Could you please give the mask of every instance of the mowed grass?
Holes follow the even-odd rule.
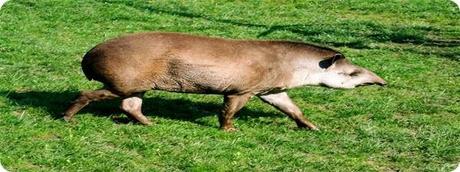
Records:
[[[379,1],[375,0],[323,1],[193,1],[56,1],[10,0],[0,9],[0,162],[7,170],[15,171],[256,171],[451,171],[460,161],[460,11],[453,2],[446,0]],[[91,104],[78,114],[74,123],[63,122],[60,114],[81,90],[91,90],[101,87],[100,83],[86,80],[80,68],[81,56],[99,42],[125,34],[145,31],[183,32],[197,35],[241,39],[286,40],[311,42],[332,47],[343,52],[352,62],[372,70],[389,82],[387,87],[370,86],[349,90],[341,90],[316,87],[306,87],[290,90],[289,94],[309,118],[322,129],[318,132],[297,129],[295,123],[279,112],[254,97],[237,116],[235,121],[238,132],[228,133],[218,130],[217,116],[223,100],[221,96],[213,95],[181,94],[156,91],[148,92],[144,101],[143,112],[156,123],[150,127],[131,122],[118,108],[119,100]]]

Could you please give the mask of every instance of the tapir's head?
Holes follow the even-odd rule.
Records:
[[[320,69],[317,75],[313,75],[314,79],[318,82],[319,85],[336,88],[353,88],[358,86],[371,85],[375,84],[383,86],[387,83],[380,77],[371,71],[367,69],[354,65],[341,54],[337,53],[331,57],[320,60],[317,64]]]

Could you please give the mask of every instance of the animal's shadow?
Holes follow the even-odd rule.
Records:
[[[210,125],[200,121],[199,119],[208,116],[216,116],[221,110],[222,106],[222,101],[208,102],[193,99],[193,100],[186,98],[163,98],[161,95],[148,96],[143,99],[143,104],[142,111],[147,116],[154,116],[168,119],[188,121],[202,125]],[[33,91],[25,92],[14,92],[2,91],[0,95],[6,95],[7,98],[19,106],[28,106],[42,108],[46,110],[55,120],[62,120],[63,115],[62,114],[70,104],[80,93],[76,91],[52,92]],[[96,116],[111,116],[114,121],[118,123],[127,123],[133,121],[121,114],[123,114],[119,107],[120,103],[120,99],[115,99],[113,100],[107,100],[98,102],[94,102],[82,109],[77,115],[81,115],[83,113],[89,113]],[[237,113],[238,120],[247,120],[251,118],[266,117],[283,117],[283,115],[275,111],[269,112],[260,111],[249,108],[244,108]],[[174,95],[179,93],[170,93]]]

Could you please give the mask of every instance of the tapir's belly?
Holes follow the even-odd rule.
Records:
[[[152,87],[153,89],[177,92],[196,93],[218,93],[237,92],[244,89],[245,84],[241,84],[238,76],[244,75],[240,70],[236,69],[231,70],[227,68],[222,64],[195,64],[177,63],[177,62],[172,65],[169,65],[167,70],[153,79]]]

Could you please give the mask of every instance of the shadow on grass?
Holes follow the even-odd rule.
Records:
[[[155,116],[168,119],[188,121],[202,125],[208,125],[201,122],[197,119],[208,116],[217,116],[222,106],[222,102],[217,102],[213,103],[194,101],[184,99],[164,98],[157,96],[145,97],[143,100],[143,113],[147,116]],[[72,101],[79,95],[79,92],[66,91],[64,92],[41,92],[37,91],[23,92],[4,92],[0,92],[0,95],[6,95],[7,98],[19,106],[25,106],[41,108],[45,109],[54,119],[59,120],[63,117],[62,114],[70,103]],[[123,115],[122,119],[118,116],[123,112],[119,109],[120,99],[115,99],[92,103],[81,110],[77,115],[84,113],[90,113],[96,116],[112,116],[113,120],[118,123],[127,123],[131,121]],[[256,111],[246,108],[244,108],[237,114],[238,120],[247,120],[251,118],[264,117],[283,117],[282,113]],[[173,94],[180,94],[178,93],[170,93]]]
[[[446,30],[440,30],[440,29],[428,26],[388,26],[374,22],[368,21],[344,21],[336,24],[316,23],[277,25],[256,24],[241,20],[224,19],[196,13],[184,6],[176,6],[175,9],[167,9],[133,1],[103,0],[101,2],[127,6],[142,11],[146,11],[151,13],[164,14],[195,19],[201,19],[215,22],[228,24],[245,27],[253,27],[265,30],[257,35],[258,38],[264,37],[274,32],[285,31],[298,34],[311,39],[316,42],[336,47],[347,47],[357,49],[371,49],[368,44],[373,42],[407,44],[420,45],[430,47],[456,47],[460,46],[460,40],[439,40],[431,38],[427,35],[435,35]],[[339,37],[354,37],[358,39],[348,41],[331,41],[323,40],[313,37],[323,34],[333,35]],[[456,53],[446,54],[443,52],[434,51],[429,54],[434,55],[452,60],[459,61],[460,57]],[[369,31],[363,32],[363,28]],[[422,51],[420,54],[424,54]]]

